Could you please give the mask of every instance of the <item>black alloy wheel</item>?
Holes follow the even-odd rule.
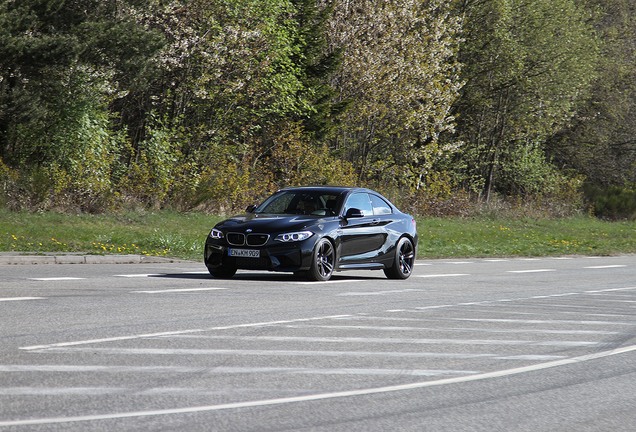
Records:
[[[398,242],[396,249],[394,263],[392,267],[384,270],[386,276],[390,279],[406,279],[411,275],[415,259],[415,249],[411,240],[407,237],[402,237]]]
[[[308,274],[309,279],[315,281],[326,281],[330,279],[333,273],[335,265],[335,251],[331,242],[327,238],[322,238],[315,246],[313,254],[312,264]]]

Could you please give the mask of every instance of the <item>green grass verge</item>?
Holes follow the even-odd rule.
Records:
[[[0,251],[15,251],[41,253],[48,252],[83,252],[91,254],[136,254],[152,256],[162,256],[198,260],[202,259],[203,243],[212,226],[222,218],[208,216],[196,213],[184,214],[168,211],[114,215],[65,215],[54,213],[31,213],[0,210]]]
[[[418,256],[434,258],[449,257],[553,256],[574,254],[591,255],[636,254],[636,222],[607,222],[585,216],[559,220],[475,219],[427,219],[418,221],[418,231],[419,235]]]
[[[80,252],[94,254],[136,254],[201,260],[204,240],[210,229],[221,218],[195,213],[184,214],[168,211],[114,215],[65,215],[54,213],[31,213],[0,210],[0,251],[9,251],[39,253],[52,252]],[[561,220],[545,220],[432,218],[418,219],[419,244],[418,257],[425,258],[529,256],[553,256],[573,254],[594,255],[628,254],[636,253],[636,222],[606,222],[591,218],[581,217]]]

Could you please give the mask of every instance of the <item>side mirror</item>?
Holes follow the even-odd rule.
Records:
[[[348,209],[345,215],[345,218],[359,218],[364,217],[364,216],[363,212],[359,209],[355,208],[352,208]]]
[[[257,207],[258,206],[251,204],[253,205],[249,205],[246,210],[246,213],[253,213]]]

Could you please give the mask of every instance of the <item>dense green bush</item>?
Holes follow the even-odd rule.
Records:
[[[636,192],[634,189],[625,187],[611,186],[605,188],[601,188],[588,184],[585,188],[585,194],[591,204],[591,209],[594,215],[601,218],[613,220],[621,220],[623,219],[632,220],[636,219]]]

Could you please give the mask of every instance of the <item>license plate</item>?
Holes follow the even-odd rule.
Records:
[[[260,250],[246,249],[229,249],[229,256],[234,257],[255,258],[260,258]]]

